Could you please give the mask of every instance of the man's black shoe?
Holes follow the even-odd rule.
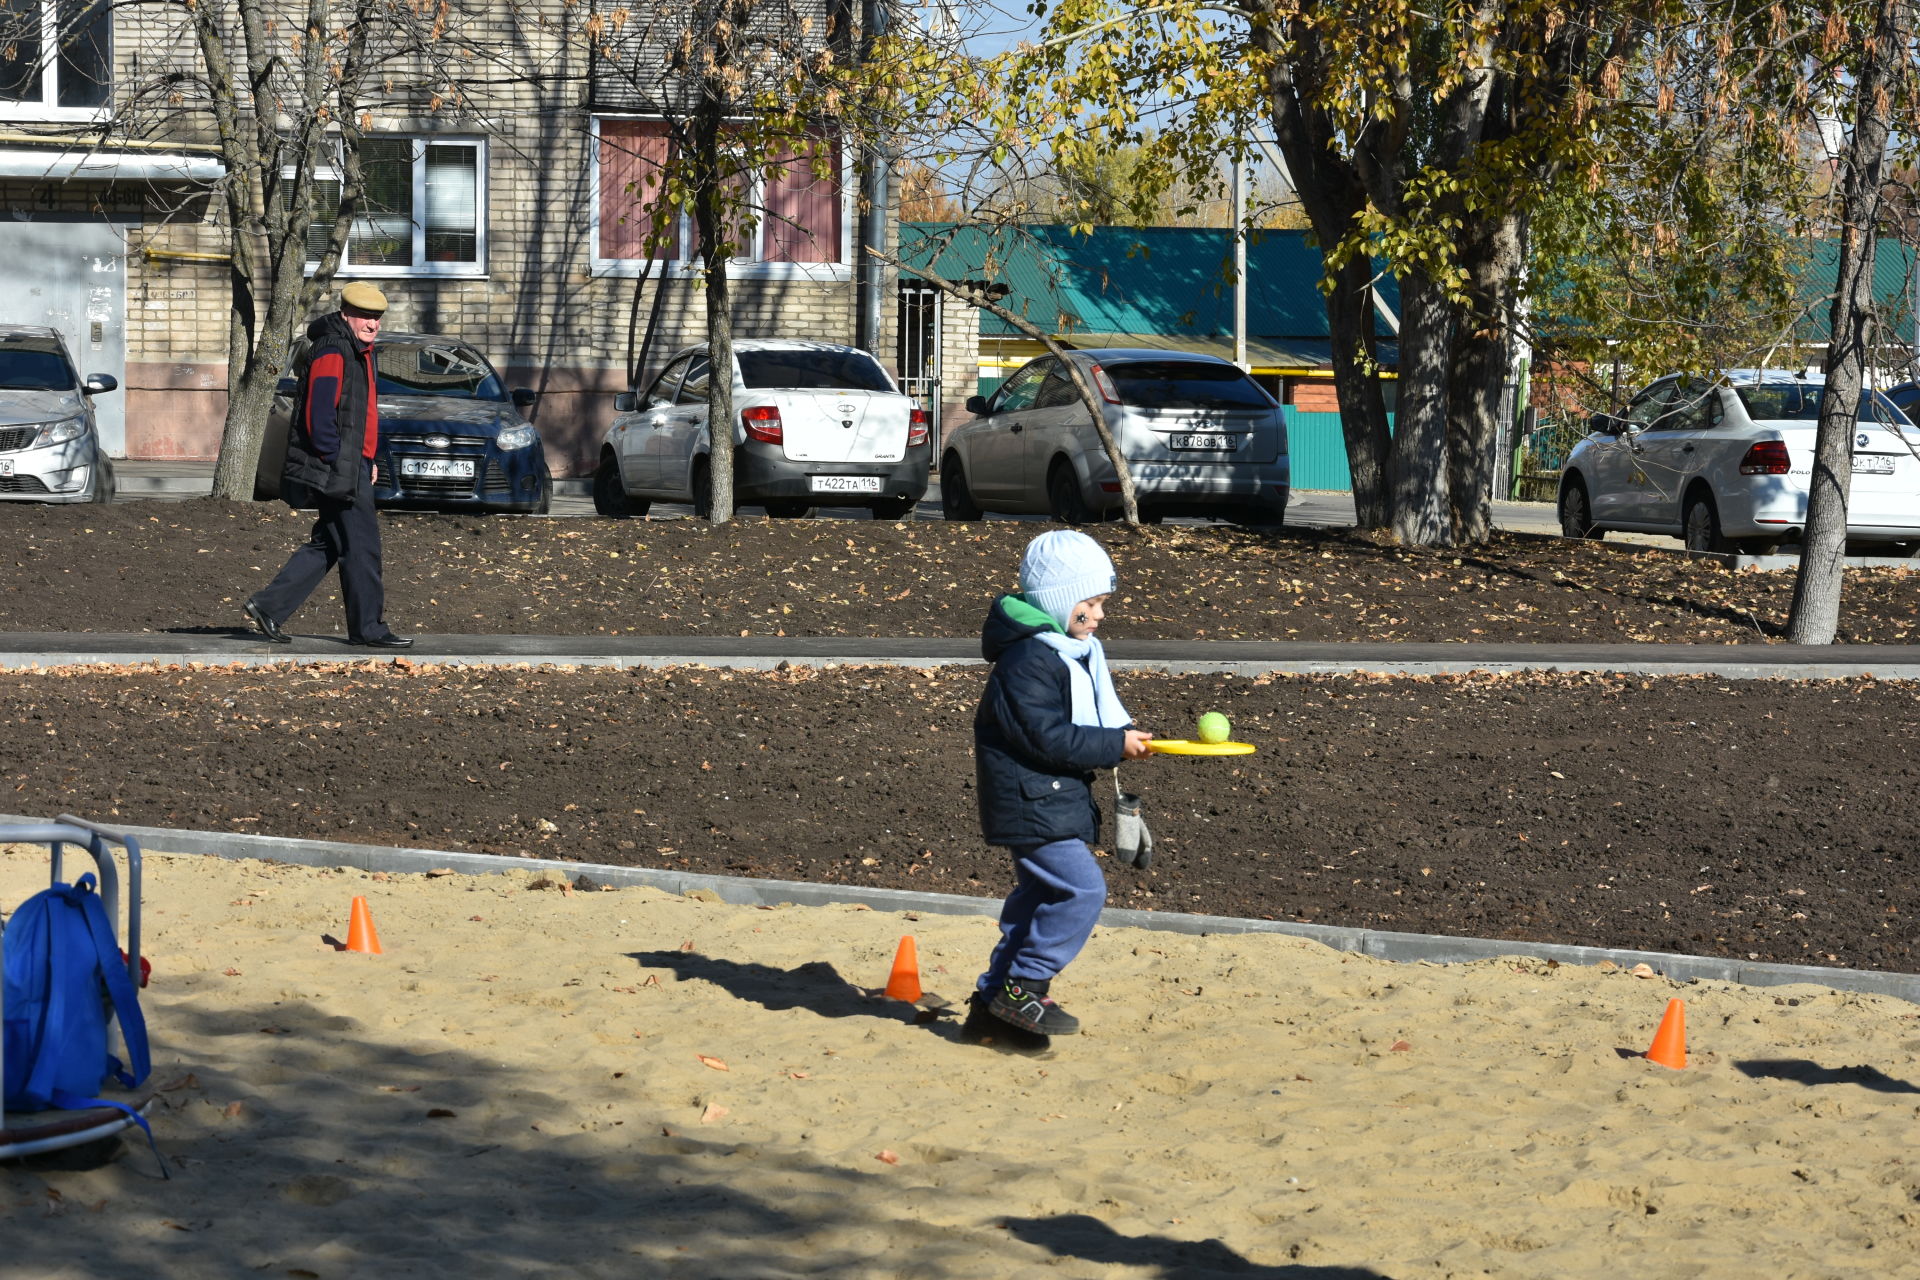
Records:
[[[411,647],[415,640],[389,633],[383,636],[351,640],[350,644],[367,647],[394,649],[402,649]]]
[[[250,598],[243,606],[246,615],[265,639],[271,643],[286,645],[292,643],[292,637],[285,632]]]

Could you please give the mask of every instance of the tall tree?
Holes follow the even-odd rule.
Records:
[[[1845,59],[1853,87],[1845,144],[1840,153],[1838,273],[1830,315],[1827,379],[1818,421],[1808,517],[1788,628],[1788,639],[1803,644],[1831,644],[1837,629],[1847,531],[1853,436],[1865,372],[1875,353],[1875,311],[1871,285],[1887,173],[1888,143],[1897,120],[1911,126],[1914,104],[1915,24],[1913,0],[1875,0],[1862,14],[1850,15],[1838,7],[1832,8],[1824,40],[1829,54],[1845,49],[1854,55]]]

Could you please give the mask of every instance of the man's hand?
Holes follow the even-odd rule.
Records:
[[[1152,753],[1146,744],[1155,736],[1151,733],[1129,729],[1125,731],[1125,745],[1123,754],[1126,759],[1144,759]]]

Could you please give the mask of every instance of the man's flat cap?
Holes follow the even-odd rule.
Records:
[[[370,283],[358,281],[346,284],[341,293],[342,307],[350,307],[369,314],[380,315],[388,309],[388,300],[382,291]]]

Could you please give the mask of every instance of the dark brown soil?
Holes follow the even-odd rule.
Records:
[[[1920,848],[1915,687],[1895,682],[1751,682],[1603,677],[1257,678],[1121,675],[1121,692],[1143,727],[1184,737],[1201,711],[1221,709],[1260,753],[1227,760],[1158,759],[1125,767],[1128,788],[1144,792],[1160,855],[1151,872],[1110,868],[1114,905],[1912,971],[1917,891],[1908,852]],[[496,852],[997,896],[1009,882],[1004,854],[980,845],[973,809],[970,721],[984,667],[770,672],[456,669],[403,661],[281,669],[102,668],[0,674],[0,811]],[[970,635],[1035,526],[743,521],[734,525],[418,518],[388,522],[390,618],[419,631]],[[1413,553],[1335,534],[1102,529],[1124,583],[1107,634],[1147,638],[1603,640],[1755,638],[1783,617],[1791,579],[1692,567],[1672,557],[1513,538],[1472,554]],[[209,503],[95,508],[0,508],[0,629],[223,628],[305,528],[284,512]],[[1902,573],[1850,577],[1847,629],[1855,640],[1905,641],[1920,597]],[[335,629],[339,606],[316,599],[295,629]]]
[[[717,528],[700,521],[536,520],[425,515],[383,516],[389,621],[401,632],[546,634],[974,636],[987,600],[1012,586],[1021,547],[1038,531],[1033,523],[773,521],[751,516]],[[1461,553],[1389,547],[1334,530],[1255,532],[1225,526],[1098,527],[1116,562],[1122,585],[1106,633],[1127,638],[1419,641],[1740,642],[1776,639],[1791,604],[1791,574],[1728,571],[1666,552],[1516,535]],[[0,630],[155,631],[245,626],[239,603],[274,574],[311,522],[279,506],[201,501],[85,507],[0,504]],[[1920,630],[1920,574],[1891,569],[1850,574],[1839,638],[1846,643],[1908,643]],[[298,633],[337,634],[344,624],[331,581],[289,625]]]

